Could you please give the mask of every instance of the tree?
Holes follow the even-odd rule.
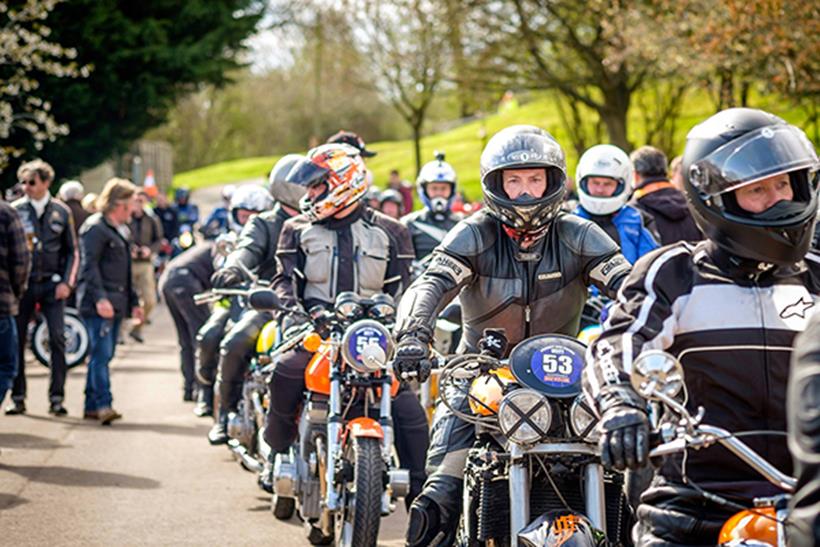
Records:
[[[78,67],[74,60],[77,52],[48,39],[51,32],[48,19],[49,15],[60,0],[29,0],[25,2],[0,2],[0,88],[0,173],[4,172],[12,160],[26,153],[25,142],[34,150],[40,150],[45,142],[53,142],[57,137],[68,134],[68,125],[57,121],[51,111],[51,102],[45,98],[39,85],[44,75],[56,78],[70,78],[88,74],[88,67]]]
[[[366,58],[370,59],[376,73],[376,85],[411,128],[414,146],[416,173],[421,170],[421,137],[428,110],[443,78],[448,48],[447,30],[442,23],[446,18],[441,16],[437,2],[425,0],[395,0],[388,5],[382,2],[366,2],[356,11],[364,15],[360,21],[361,40],[359,40],[360,47]]]
[[[264,11],[264,3],[259,0],[155,0],[151,2],[129,2],[125,0],[74,0],[56,6],[49,20],[55,42],[77,49],[76,63],[93,66],[94,70],[88,79],[68,81],[52,77],[43,80],[40,90],[51,103],[54,117],[69,124],[72,130],[71,137],[44,145],[41,156],[52,164],[60,177],[74,176],[83,169],[97,164],[144,134],[150,128],[160,125],[178,98],[204,84],[222,85],[229,81],[228,72],[240,66],[244,39],[253,32]]]

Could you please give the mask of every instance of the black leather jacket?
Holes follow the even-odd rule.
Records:
[[[736,432],[751,430],[786,431],[786,389],[792,348],[796,334],[804,330],[820,296],[820,257],[809,252],[805,261],[792,267],[759,271],[756,264],[742,264],[707,240],[696,245],[684,243],[663,247],[640,258],[621,288],[617,304],[612,307],[604,332],[591,346],[592,361],[583,372],[586,393],[602,408],[624,401],[611,386],[628,389],[632,361],[644,350],[661,349],[675,355],[683,366],[688,394],[687,407],[694,416],[701,405],[705,410],[704,423]],[[748,466],[719,445],[703,449],[689,451],[686,463],[687,476],[705,489],[742,497],[774,495],[778,490]],[[783,472],[791,473],[791,464],[784,437],[755,435],[742,440]],[[659,473],[673,483],[680,483],[681,456],[668,457]]]
[[[32,252],[32,264],[29,284],[50,281],[67,283],[72,288],[76,287],[80,264],[74,224],[70,209],[62,203],[50,198],[42,214],[38,219],[34,208],[27,196],[15,201],[12,205],[17,211],[23,224]]]
[[[475,351],[484,328],[504,328],[511,348],[518,342],[534,334],[547,333],[577,334],[588,286],[595,285],[605,294],[613,295],[631,267],[620,253],[617,245],[594,223],[573,215],[562,214],[556,217],[546,235],[525,252],[504,232],[502,224],[485,211],[480,211],[458,224],[436,250],[425,273],[414,282],[400,303],[397,324],[398,337],[419,327],[432,329],[438,312],[460,292],[464,333],[458,351]]]
[[[410,231],[417,260],[422,260],[429,255],[443,240],[447,233],[462,219],[462,215],[451,212],[443,213],[434,213],[425,207],[425,209],[411,213],[403,217],[401,221]]]
[[[242,264],[244,268],[254,273],[262,280],[272,280],[277,271],[276,254],[283,223],[291,216],[278,204],[273,210],[254,215],[242,229],[236,248],[226,259],[223,267],[233,267],[244,274],[243,269],[237,265]]]
[[[117,318],[129,317],[132,309],[139,305],[139,299],[132,285],[130,247],[128,242],[116,228],[107,222],[102,214],[96,213],[87,219],[80,232],[82,256],[82,270],[77,295],[81,313],[85,315],[96,315],[96,303],[106,298],[112,303]]]

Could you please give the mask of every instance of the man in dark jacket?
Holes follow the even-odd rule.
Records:
[[[70,209],[74,223],[75,230],[79,232],[81,226],[88,217],[91,214],[82,207],[82,200],[85,193],[83,185],[78,180],[65,181],[60,187],[58,194],[61,201]]]
[[[683,241],[700,241],[703,237],[691,215],[686,202],[686,197],[667,178],[667,158],[663,152],[651,146],[644,146],[632,152],[630,156],[634,169],[635,190],[631,201],[635,206],[654,218],[657,231],[661,239],[661,246]]]
[[[163,238],[162,223],[150,208],[148,204],[150,200],[146,192],[142,191],[137,193],[136,206],[129,224],[131,249],[133,284],[140,298],[146,321],[149,317],[157,302],[155,273],[153,259],[159,253]],[[142,323],[134,326],[130,333],[131,338],[142,344]]]
[[[142,311],[139,306],[139,299],[132,285],[130,245],[121,232],[130,219],[134,205],[135,186],[127,180],[113,178],[107,182],[100,197],[100,212],[89,217],[80,233],[83,265],[77,300],[89,335],[89,356],[84,418],[99,420],[102,425],[107,425],[122,416],[112,408],[112,397],[110,389],[109,362],[113,357],[120,324],[124,318],[132,317],[138,322],[142,320]]]
[[[21,414],[25,412],[26,380],[24,365],[24,351],[27,339],[27,327],[38,303],[48,325],[51,357],[50,367],[51,377],[49,389],[50,405],[49,412],[55,416],[67,415],[63,404],[66,371],[64,327],[65,302],[76,285],[79,266],[79,255],[74,224],[70,210],[62,203],[51,198],[49,188],[55,175],[52,167],[40,159],[23,164],[18,171],[18,178],[24,185],[25,196],[11,204],[17,211],[25,230],[32,255],[32,267],[27,291],[22,300],[17,318],[18,344],[18,371],[12,391],[12,404],[6,410],[7,415]]]
[[[15,318],[19,308],[18,304],[26,289],[31,263],[25,232],[16,211],[6,203],[0,201],[0,405],[4,401],[6,393],[10,388],[16,375],[18,360],[18,350],[17,331]]]
[[[206,241],[193,249],[176,257],[168,264],[159,281],[159,288],[174,322],[180,347],[181,370],[184,378],[184,400],[193,401],[195,381],[195,353],[197,332],[205,323],[210,313],[207,305],[196,305],[193,299],[194,295],[209,290],[211,286],[210,279],[214,272],[214,263],[216,259],[213,242]]]
[[[818,410],[820,406],[820,313],[814,313],[805,331],[798,337],[793,358],[787,398],[789,433],[789,447],[794,460],[795,472],[798,481],[796,489],[790,501],[789,527],[787,531],[788,544],[794,547],[808,547],[820,544],[820,414]],[[808,253],[820,260],[819,255]]]

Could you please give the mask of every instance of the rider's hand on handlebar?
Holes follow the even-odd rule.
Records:
[[[393,367],[397,375],[403,379],[410,379],[415,377],[419,382],[423,382],[429,377],[432,367],[429,344],[414,336],[409,336],[402,339],[397,345],[395,354]]]
[[[649,448],[649,425],[647,413],[641,409],[628,406],[613,406],[604,413],[599,426],[602,434],[599,442],[602,464],[607,468],[612,468],[621,471],[627,468],[636,469],[645,466],[648,460]]]
[[[221,269],[214,273],[211,278],[211,282],[214,288],[229,288],[241,284],[244,280],[244,278],[241,271],[236,268],[230,266]]]

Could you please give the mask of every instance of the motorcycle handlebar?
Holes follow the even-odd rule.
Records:
[[[650,457],[657,457],[670,455],[682,452],[688,448],[702,448],[718,442],[776,486],[788,492],[793,492],[796,486],[796,479],[783,473],[735,436],[726,430],[718,427],[706,425],[699,425],[695,430],[695,435],[688,435],[684,437],[678,437],[668,442],[661,444],[650,451]]]

